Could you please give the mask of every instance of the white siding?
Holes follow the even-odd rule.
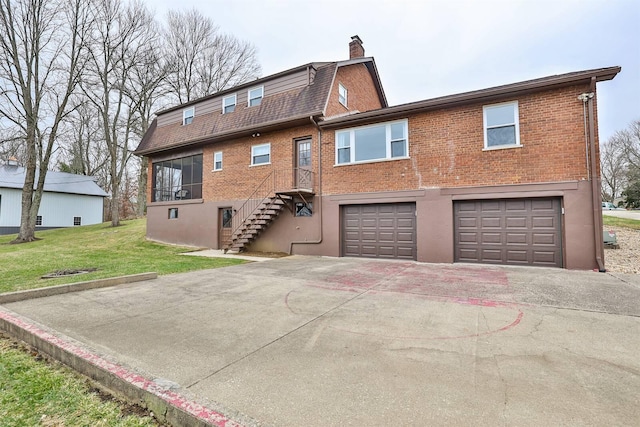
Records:
[[[0,227],[13,226],[20,226],[21,204],[21,199],[22,191],[18,189],[8,188],[0,188]]]
[[[81,217],[81,225],[88,225],[101,223],[103,218],[103,198],[95,196],[45,192],[43,195],[38,215],[42,216],[42,227],[69,227],[73,226],[74,217]],[[21,211],[21,190],[14,189],[0,188],[1,201],[0,210],[0,226],[19,226]]]

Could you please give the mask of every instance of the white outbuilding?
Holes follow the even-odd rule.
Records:
[[[103,198],[109,195],[95,182],[93,177],[53,171],[47,171],[42,198],[36,221],[36,229],[41,230],[95,224],[103,222]],[[22,203],[22,190],[26,175],[26,169],[9,160],[8,164],[0,165],[0,235],[19,233]]]

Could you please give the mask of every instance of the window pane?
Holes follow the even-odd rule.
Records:
[[[487,129],[487,146],[490,147],[506,145],[516,145],[515,125],[495,128]]]
[[[397,141],[392,141],[391,144],[391,156],[394,157],[402,157],[406,156],[406,140],[401,140]]]
[[[338,148],[340,148],[349,147],[350,143],[350,133],[348,132],[341,132],[337,134],[338,140]]]
[[[508,124],[515,124],[514,115],[514,109],[515,105],[511,104],[510,105],[506,105],[488,108],[485,109],[486,119],[486,123],[488,127],[497,126]]]
[[[192,157],[187,157],[182,159],[182,183],[185,184],[189,184],[193,183],[192,178],[193,162]]]
[[[350,148],[339,148],[338,151],[338,164],[347,163],[351,162],[350,157]]]
[[[202,154],[197,155],[193,156],[193,168],[192,181],[195,185],[196,184],[202,183],[203,167],[203,159]]]
[[[256,106],[261,104],[261,98],[254,98],[256,99],[251,99],[249,103],[250,106]]]
[[[255,156],[269,154],[270,150],[270,146],[268,145],[262,145],[260,146],[254,146],[253,149],[253,155]]]
[[[401,139],[405,139],[405,124],[403,123],[396,123],[391,125],[391,139],[394,140]]]
[[[229,113],[234,111],[235,109],[235,104],[233,104],[225,106],[224,111],[225,113]]]
[[[254,159],[253,164],[260,164],[269,163],[269,154],[265,155],[254,156],[253,161]]]
[[[355,160],[359,161],[386,158],[386,126],[376,126],[355,131]]]

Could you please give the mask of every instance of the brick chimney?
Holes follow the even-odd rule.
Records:
[[[362,45],[363,43],[361,39],[360,39],[358,35],[351,36],[352,41],[349,44],[349,55],[350,59],[359,58],[363,58],[365,53],[364,49]]]

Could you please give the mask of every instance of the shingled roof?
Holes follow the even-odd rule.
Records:
[[[109,195],[95,182],[95,177],[67,173],[55,171],[47,171],[44,187],[44,191],[49,192],[73,194],[105,197]],[[26,169],[20,166],[0,165],[0,188],[10,188],[22,190],[26,176]]]
[[[360,58],[355,60],[336,62],[311,63],[214,94],[204,98],[159,112],[158,115],[166,114],[213,97],[220,96],[248,87],[252,87],[289,73],[298,72],[302,69],[312,67],[315,72],[313,80],[310,84],[283,92],[265,96],[259,106],[248,108],[238,108],[231,114],[223,114],[219,111],[196,115],[188,127],[179,122],[158,126],[156,118],[134,153],[141,155],[146,155],[175,149],[250,135],[254,132],[263,132],[308,123],[313,118],[317,119],[323,115],[335,76],[338,67],[359,63],[364,63],[372,74],[382,101],[386,104],[386,100],[378,77],[373,58]]]

